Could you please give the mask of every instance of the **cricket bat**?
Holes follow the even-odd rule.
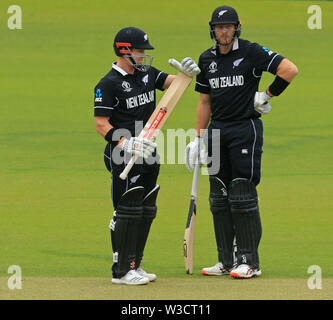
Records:
[[[149,140],[155,140],[159,132],[175,107],[183,94],[190,84],[193,77],[191,77],[182,72],[182,68],[180,63],[174,59],[170,59],[169,63],[178,70],[180,71],[172,82],[170,86],[165,93],[159,102],[153,113],[149,119],[140,133],[138,137],[142,137]],[[129,172],[138,158],[138,156],[132,156],[130,160],[123,171],[120,175],[120,178],[124,180],[127,178]]]
[[[198,184],[200,169],[200,165],[196,163],[194,170],[192,182],[191,198],[190,203],[186,226],[184,237],[184,255],[186,274],[193,274],[193,262],[194,240],[195,223],[196,217],[197,202]]]

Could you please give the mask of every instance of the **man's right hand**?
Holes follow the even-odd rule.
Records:
[[[198,160],[201,167],[203,164],[207,164],[207,152],[206,152],[204,147],[203,138],[201,137],[196,137],[194,141],[192,141],[186,146],[185,153],[185,161],[187,169],[191,172],[193,171],[195,166],[198,162]]]
[[[269,101],[272,97],[268,95],[266,91],[262,92],[256,92],[254,100],[254,108],[255,110],[263,115],[268,113],[271,111],[271,107],[269,103]]]
[[[136,155],[140,157],[148,158],[154,151],[157,146],[157,144],[149,140],[143,138],[135,137],[131,137],[130,139],[126,139],[126,138],[118,145],[121,149],[132,155]]]

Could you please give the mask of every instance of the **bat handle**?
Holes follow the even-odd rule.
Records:
[[[170,65],[174,67],[176,69],[181,72],[183,72],[182,66],[180,62],[179,62],[175,59],[169,59],[168,61]]]
[[[191,195],[193,196],[197,196],[198,190],[198,183],[200,171],[200,166],[197,162],[197,164],[195,164],[193,178],[192,182],[192,186]]]
[[[129,172],[132,168],[134,164],[138,158],[138,156],[137,155],[133,155],[128,163],[122,172],[119,177],[123,180],[125,180],[127,177]]]

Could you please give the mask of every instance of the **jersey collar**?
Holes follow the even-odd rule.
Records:
[[[128,73],[124,70],[118,66],[117,67],[116,63],[113,63],[112,65],[112,69],[114,69],[120,73],[120,74],[124,76],[128,75]]]
[[[238,50],[239,48],[239,43],[238,38],[235,38],[235,40],[233,46],[232,51]]]
[[[239,49],[239,42],[238,38],[235,38],[231,52],[232,51],[234,51]],[[216,56],[217,54],[220,55],[218,50],[215,44],[212,48],[211,53],[212,53]]]

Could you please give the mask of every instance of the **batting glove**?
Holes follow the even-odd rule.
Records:
[[[254,100],[254,109],[258,112],[262,114],[266,114],[270,112],[271,111],[271,107],[269,103],[268,102],[272,97],[267,94],[265,90],[264,92],[256,92]]]
[[[120,146],[121,149],[133,155],[136,155],[140,157],[148,158],[154,151],[157,146],[157,144],[149,140],[142,138],[137,137],[133,137],[127,140],[126,137]]]
[[[192,141],[186,146],[185,153],[185,162],[187,169],[191,172],[193,171],[195,166],[198,162],[199,160],[199,165],[202,166],[203,164],[207,164],[207,152],[206,152],[202,137],[196,137],[194,141]]]
[[[198,66],[191,57],[187,57],[183,59],[181,63],[182,71],[182,72],[191,77],[193,77],[201,72],[200,68]]]

